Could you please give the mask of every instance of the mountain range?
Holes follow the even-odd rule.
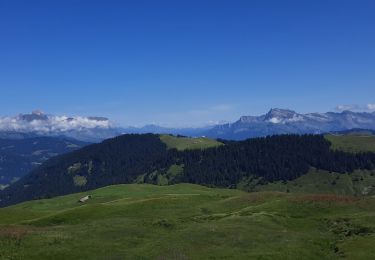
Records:
[[[39,136],[63,136],[87,142],[97,142],[123,134],[139,133],[170,134],[190,136],[206,136],[211,138],[215,138],[235,140],[243,140],[248,138],[282,134],[301,134],[312,133],[316,134],[323,133],[349,130],[353,128],[375,130],[375,112],[361,112],[345,111],[338,113],[333,112],[321,113],[311,113],[303,114],[287,109],[272,108],[268,113],[258,116],[243,116],[236,122],[198,128],[174,128],[155,125],[148,125],[141,127],[118,127],[107,118],[101,117],[86,117],[78,116],[74,117],[47,115],[39,111],[35,111],[30,114],[21,114],[14,117],[4,117],[0,118],[0,138],[9,139],[20,139]]]
[[[243,116],[237,121],[233,123],[218,125],[205,132],[204,135],[214,138],[230,139],[237,140],[242,140],[247,138],[281,134],[305,134],[309,133],[316,134],[338,131],[343,131],[356,128],[374,130],[375,128],[375,113],[344,111],[340,113],[331,112],[323,113],[315,113],[301,114],[289,109],[280,109],[276,108],[270,110],[268,113],[260,116]]]

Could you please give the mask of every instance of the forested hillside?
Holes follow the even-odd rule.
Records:
[[[183,181],[208,185],[223,186],[227,187],[237,183],[245,176],[254,176],[261,177],[266,181],[291,180],[295,179],[308,172],[310,167],[341,173],[351,172],[356,169],[373,169],[375,165],[375,153],[359,153],[353,154],[338,150],[330,150],[331,143],[320,135],[282,135],[262,138],[249,139],[245,141],[228,143],[227,145],[219,147],[215,149],[209,149],[202,151],[190,151],[184,153],[184,164],[189,166],[185,168]]]
[[[0,205],[4,206],[27,200],[49,197],[88,190],[113,184],[126,183],[140,183],[169,184],[185,182],[221,187],[235,187],[244,179],[251,177],[257,177],[262,183],[293,180],[307,173],[311,167],[318,169],[340,173],[352,172],[356,169],[369,170],[375,168],[375,154],[370,152],[362,153],[351,153],[330,149],[330,142],[320,135],[284,135],[252,139],[236,142],[227,142],[223,145],[206,149],[184,150],[180,151],[169,147],[161,140],[159,135],[145,134],[147,135],[125,135],[107,140],[100,144],[91,145],[72,153],[56,157],[48,161],[27,176],[0,193]]]

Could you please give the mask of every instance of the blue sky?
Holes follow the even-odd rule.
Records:
[[[121,125],[140,125],[148,123],[175,125],[201,125],[222,120],[231,121],[242,115],[256,115],[264,113],[273,107],[289,108],[301,112],[322,112],[335,109],[337,105],[350,105],[359,111],[368,104],[375,104],[375,1],[318,0],[310,1],[231,0],[117,1],[70,0],[38,1],[2,0],[0,4],[0,115],[10,115],[40,109],[51,114],[92,115],[109,117]]]

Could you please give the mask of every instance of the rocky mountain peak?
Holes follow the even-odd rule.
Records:
[[[272,123],[280,123],[285,121],[286,120],[292,120],[297,118],[298,116],[298,115],[295,111],[287,109],[286,109],[272,108],[265,116],[264,121],[268,121]]]
[[[43,112],[39,110],[35,110],[30,114],[20,114],[19,118],[22,120],[29,122],[31,122],[37,120],[44,121],[48,120],[48,116],[43,113]]]
[[[259,120],[259,117],[255,116],[242,116],[239,121],[242,123],[251,123],[255,122]]]

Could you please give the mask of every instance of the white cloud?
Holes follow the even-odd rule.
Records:
[[[345,104],[336,106],[335,110],[339,111],[341,112],[346,110],[358,112],[371,112],[375,111],[375,105],[374,103],[370,103],[366,105],[350,104]]]
[[[351,110],[349,111],[358,110],[360,107],[358,105],[354,104],[342,104],[344,105],[340,105],[336,106],[336,110],[342,112],[340,111]]]
[[[32,132],[48,133],[55,132],[64,132],[74,130],[86,129],[101,128],[108,128],[112,127],[112,123],[108,120],[97,120],[90,118],[77,116],[79,117],[55,116],[50,115],[44,120],[40,119],[30,120],[23,120],[22,115],[14,117],[4,117],[0,118],[0,130],[5,131]],[[38,114],[35,111],[34,115]]]
[[[367,110],[371,111],[375,111],[375,104],[367,104],[366,107]]]

